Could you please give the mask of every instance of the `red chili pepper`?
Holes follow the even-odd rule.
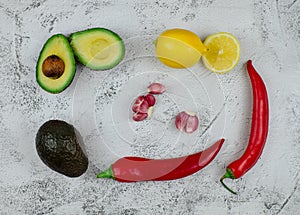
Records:
[[[229,164],[226,170],[226,173],[220,180],[224,187],[234,194],[237,194],[226,186],[223,181],[226,178],[236,179],[242,176],[253,167],[261,155],[267,138],[268,130],[269,112],[267,91],[264,83],[262,79],[257,72],[253,66],[251,59],[247,63],[247,70],[251,80],[253,96],[253,103],[252,122],[250,136],[247,148],[242,156],[238,159]]]
[[[139,157],[124,157],[119,159],[106,170],[97,175],[98,178],[111,178],[121,182],[127,182],[148,181],[150,180],[155,181],[172,180],[181,178],[192,174],[198,171],[206,166],[214,159],[221,148],[221,147],[225,139],[221,139],[208,148],[203,151],[193,154],[186,156],[174,158],[166,159],[151,159]]]

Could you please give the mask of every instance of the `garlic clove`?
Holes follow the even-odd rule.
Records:
[[[189,115],[185,112],[183,111],[179,113],[176,117],[175,121],[175,125],[178,130],[183,131],[187,123],[187,121],[189,117]]]
[[[176,128],[181,131],[185,131],[187,133],[192,133],[198,128],[199,122],[198,118],[195,113],[186,111],[182,111],[176,116],[175,123]]]
[[[146,101],[147,100],[149,107],[151,107],[155,105],[156,101],[155,97],[153,95],[149,94],[148,93],[145,97]]]
[[[159,83],[153,83],[149,85],[148,88],[148,92],[152,94],[161,94],[165,92],[166,90],[165,86]]]
[[[136,100],[132,107],[133,112],[140,113],[147,113],[148,111],[149,106],[147,100],[146,101],[145,96],[139,96]]]
[[[148,114],[146,113],[134,113],[132,118],[133,118],[134,121],[141,121],[147,118],[148,116]]]
[[[198,118],[195,114],[194,116],[190,115],[189,115],[186,125],[185,129],[186,133],[192,133],[198,128],[199,122]]]

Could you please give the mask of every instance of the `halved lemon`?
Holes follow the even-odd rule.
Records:
[[[203,44],[209,50],[203,54],[202,59],[204,66],[208,69],[214,72],[219,73],[225,73],[231,70],[236,66],[239,61],[240,57],[240,45],[237,39],[233,34],[225,32],[219,32],[221,33],[212,34],[206,38]]]

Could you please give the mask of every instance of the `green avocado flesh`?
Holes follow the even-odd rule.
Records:
[[[79,62],[91,69],[96,70],[103,70],[110,69],[117,65],[124,58],[125,52],[125,47],[123,42],[121,38],[115,33],[110,30],[103,28],[93,28],[90,29],[74,33],[70,35],[70,43],[75,55]]]
[[[36,149],[39,156],[44,163],[53,170],[64,175],[71,177],[77,177],[83,174],[87,170],[88,166],[88,159],[85,154],[81,145],[83,144],[81,141],[80,136],[76,129],[71,125],[63,121],[57,120],[51,120],[44,123],[39,129],[36,136]]]
[[[70,85],[74,77],[76,68],[75,63],[74,55],[71,47],[69,43],[67,38],[61,34],[56,34],[49,38],[44,45],[40,53],[36,67],[36,78],[39,85],[45,90],[51,93],[60,93]]]

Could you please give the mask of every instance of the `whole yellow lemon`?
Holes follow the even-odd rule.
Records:
[[[200,38],[194,33],[188,30],[182,29],[169,29],[160,34],[157,39],[155,44],[155,51],[158,58],[162,63],[170,67],[175,68],[186,68],[190,67],[194,65],[199,61],[202,54],[208,50],[203,44]]]

